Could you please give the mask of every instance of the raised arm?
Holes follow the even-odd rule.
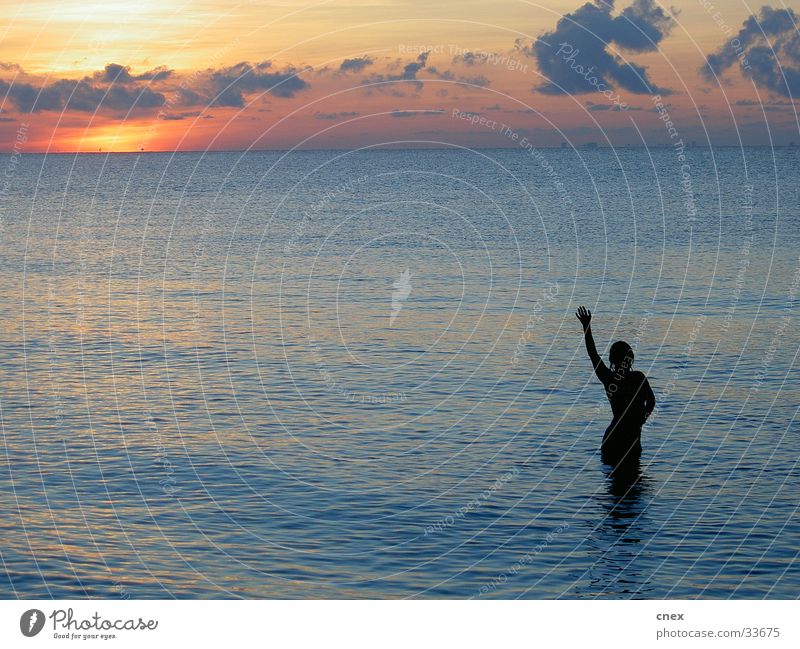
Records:
[[[583,327],[585,344],[588,355],[593,365],[595,373],[602,383],[605,385],[611,380],[611,372],[602,360],[596,348],[591,329],[591,312],[584,306],[580,306],[576,314]]]

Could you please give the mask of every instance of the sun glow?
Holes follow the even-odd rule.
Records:
[[[98,126],[59,136],[58,141],[58,147],[66,150],[89,153],[94,152],[133,152],[145,150],[144,144],[149,142],[152,131],[152,126],[150,122],[138,124],[126,122],[119,124]],[[151,142],[147,148],[152,148]]]

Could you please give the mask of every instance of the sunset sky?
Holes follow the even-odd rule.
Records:
[[[800,143],[795,101],[800,94],[800,37],[797,23],[800,2],[774,2],[771,8],[734,0],[647,0],[583,3],[573,0],[437,0],[360,0],[248,2],[149,0],[95,2],[25,0],[6,7],[2,15],[0,69],[0,149],[30,152],[323,148],[345,148],[412,141],[421,146],[517,146],[508,134],[515,133],[540,146],[559,146],[561,142],[624,145],[669,143],[668,120],[682,140],[715,145]],[[661,113],[655,108],[657,94],[664,98]]]

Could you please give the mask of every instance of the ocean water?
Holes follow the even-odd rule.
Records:
[[[791,148],[689,149],[685,166],[673,150],[451,150],[3,156],[0,342],[0,507],[0,596],[11,598],[797,598],[800,594],[798,299],[800,288],[800,151]],[[640,477],[623,483],[610,476],[597,451],[611,412],[588,364],[574,311],[581,303],[593,310],[595,335],[602,355],[617,338],[633,344],[637,368],[649,375],[659,406],[644,430]]]

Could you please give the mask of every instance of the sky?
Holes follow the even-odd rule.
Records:
[[[70,0],[7,0],[0,21],[0,149],[5,151],[60,152],[285,149],[347,149],[365,146],[450,146],[491,147],[585,145],[613,146],[674,145],[800,144],[796,99],[800,99],[800,1],[770,0],[772,4],[751,4],[744,0],[595,0],[588,2],[561,0],[332,0],[312,1],[128,0],[97,2]]]

